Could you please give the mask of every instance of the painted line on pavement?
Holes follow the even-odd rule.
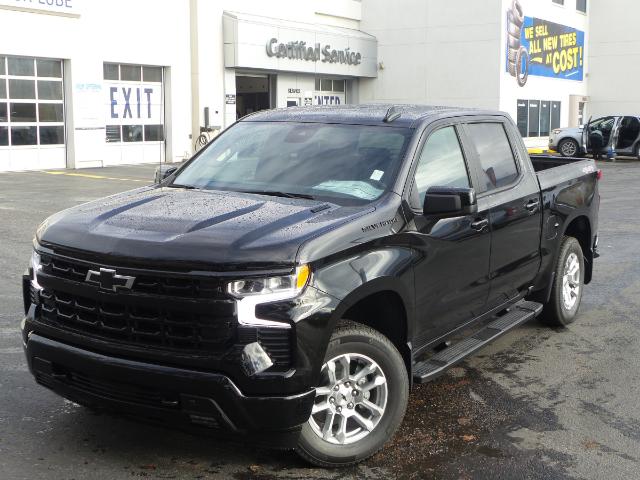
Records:
[[[130,181],[134,182],[149,183],[149,181],[140,179],[125,178],[113,177],[98,175],[79,173],[71,173],[63,171],[49,171],[41,170],[42,173],[53,175],[59,175],[85,178],[105,180]]]
[[[544,148],[528,148],[528,153],[531,154],[545,154],[550,153],[548,149]]]

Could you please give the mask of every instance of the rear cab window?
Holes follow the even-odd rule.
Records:
[[[478,173],[479,177],[478,194],[507,187],[516,181],[519,175],[518,165],[503,123],[486,121],[488,122],[472,123],[466,124],[466,130],[478,156]]]

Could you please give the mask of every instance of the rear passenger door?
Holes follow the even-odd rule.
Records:
[[[476,159],[474,163],[479,204],[488,209],[491,230],[490,289],[488,307],[492,308],[503,303],[531,285],[538,272],[540,265],[541,210],[539,185],[530,163],[523,158],[522,147],[518,148],[518,142],[522,141],[515,137],[510,126],[503,117],[496,117],[479,122],[467,123],[464,128],[469,139],[475,150]]]

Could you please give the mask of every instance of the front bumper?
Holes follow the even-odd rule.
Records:
[[[301,426],[309,417],[315,394],[313,389],[300,394],[287,396],[245,396],[228,377],[220,374],[188,370],[112,357],[78,348],[32,333],[26,340],[25,350],[30,370],[38,383],[75,402],[92,407],[124,413],[141,419],[229,434],[256,443],[278,448],[290,448],[295,445]]]

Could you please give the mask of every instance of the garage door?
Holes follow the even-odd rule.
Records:
[[[63,66],[61,60],[55,59],[9,56],[0,56],[0,171],[62,168],[66,166]]]
[[[164,161],[165,152],[163,84],[163,68],[158,66],[104,63],[106,143],[107,142],[105,165],[148,163]]]

